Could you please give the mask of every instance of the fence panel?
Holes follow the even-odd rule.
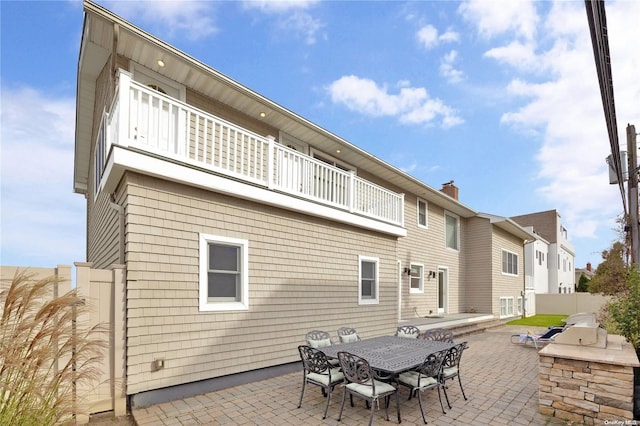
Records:
[[[126,391],[124,355],[125,315],[124,292],[125,274],[123,265],[113,265],[111,269],[104,270],[92,269],[90,263],[76,263],[76,287],[79,296],[89,304],[90,310],[87,316],[79,315],[75,322],[81,327],[92,327],[99,324],[108,328],[108,346],[105,350],[98,381],[85,388],[76,389],[78,400],[85,404],[81,410],[90,414],[106,411],[113,411],[115,416],[126,415]],[[0,267],[0,291],[9,287],[17,272],[24,272],[33,275],[34,281],[54,276],[59,280],[48,297],[53,299],[70,291],[72,287],[71,266],[61,264],[56,268],[44,268],[4,266]],[[89,418],[85,415],[77,415],[77,423],[87,423]]]
[[[598,312],[600,309],[610,298],[599,294],[595,294],[575,292],[567,294],[535,294],[536,306],[536,314],[545,315],[570,315],[582,312]]]

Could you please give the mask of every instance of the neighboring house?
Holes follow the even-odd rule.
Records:
[[[568,240],[568,232],[561,222],[560,214],[555,210],[534,213],[511,217],[515,222],[528,229],[532,229],[535,234],[540,237],[536,241],[528,242],[525,252],[530,256],[529,260],[531,264],[531,276],[527,275],[527,280],[534,280],[533,287],[537,293],[570,293],[575,292],[575,251],[573,246]]]
[[[204,390],[203,381],[298,361],[297,347],[312,328],[333,331],[344,325],[356,327],[363,336],[391,334],[399,322],[426,315],[477,312],[505,318],[517,315],[524,284],[524,242],[537,238],[509,219],[481,214],[460,203],[452,181],[438,191],[242,85],[91,2],[86,2],[78,71],[74,188],[87,202],[87,259],[96,269],[123,263],[126,271],[126,387],[135,404],[183,394],[175,386]]]
[[[592,269],[592,265],[588,261],[585,268],[576,268],[575,271],[575,282],[576,288],[578,287],[579,283],[580,280],[583,275],[589,280],[590,280],[594,277],[595,273]]]
[[[525,295],[523,308],[525,316],[532,316],[536,314],[535,306],[536,306],[535,294],[548,294],[549,284],[548,262],[549,256],[549,243],[542,236],[538,235],[532,226],[528,226],[524,228],[532,234],[536,235],[536,239],[525,244],[524,259],[525,267],[524,271],[525,277]]]

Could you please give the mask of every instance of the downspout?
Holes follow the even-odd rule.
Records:
[[[118,244],[119,248],[118,261],[117,263],[124,265],[125,261],[124,231],[125,224],[124,219],[124,207],[116,203],[114,194],[111,194],[109,200],[109,207],[116,211],[118,215]]]

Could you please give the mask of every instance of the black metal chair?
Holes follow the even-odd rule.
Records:
[[[307,345],[315,349],[317,349],[333,345],[333,342],[329,333],[325,331],[317,330],[312,330],[306,334],[305,338]],[[337,359],[330,359],[329,361],[333,366],[337,366],[339,362]]]
[[[305,337],[307,344],[313,348],[319,348],[333,345],[333,342],[329,333],[325,331],[317,330],[312,330],[307,333]]]
[[[398,326],[395,335],[399,337],[412,338],[418,338],[420,335],[420,329],[416,327],[411,325],[406,325],[408,326]]]
[[[357,329],[346,327],[342,327],[337,330],[337,333],[339,337],[341,343],[348,343],[357,341],[361,340],[356,330]]]
[[[463,352],[468,347],[467,342],[463,342],[456,345],[449,349],[443,363],[442,370],[442,380],[444,392],[449,408],[451,407],[447,393],[445,381],[457,377],[462,393],[464,399],[467,400],[461,381],[460,374],[460,363]]]
[[[386,420],[389,421],[388,406],[389,399],[391,395],[395,394],[396,398],[398,423],[402,422],[401,421],[399,395],[396,387],[389,383],[378,380],[367,360],[347,352],[338,352],[338,357],[345,380],[344,391],[338,420],[340,422],[347,394],[363,399],[366,401],[371,410],[370,414],[369,425],[372,424],[376,403],[382,399],[385,408]]]
[[[425,425],[427,422],[421,396],[424,391],[431,389],[437,389],[440,403],[443,414],[445,414],[443,403],[441,397],[440,389],[444,387],[442,379],[442,365],[449,350],[445,350],[429,354],[418,368],[400,374],[397,379],[398,384],[409,388],[409,400],[416,393],[418,394],[419,404]]]
[[[439,341],[451,343],[454,343],[453,338],[453,332],[450,330],[442,328],[436,328],[434,329],[430,329],[426,330],[422,336],[422,338],[426,340]]]
[[[326,395],[326,401],[323,419],[326,418],[331,395],[335,387],[344,381],[344,376],[340,369],[330,364],[325,354],[319,350],[305,345],[300,345],[298,348],[303,366],[303,383],[298,408],[302,407],[301,406],[307,383],[321,387],[323,391],[323,395]]]

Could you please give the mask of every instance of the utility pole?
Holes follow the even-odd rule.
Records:
[[[635,125],[628,124],[626,129],[627,137],[627,143],[629,171],[628,190],[629,214],[629,218],[631,234],[631,258],[636,267],[640,267],[640,248],[639,227],[638,204],[638,166]]]

